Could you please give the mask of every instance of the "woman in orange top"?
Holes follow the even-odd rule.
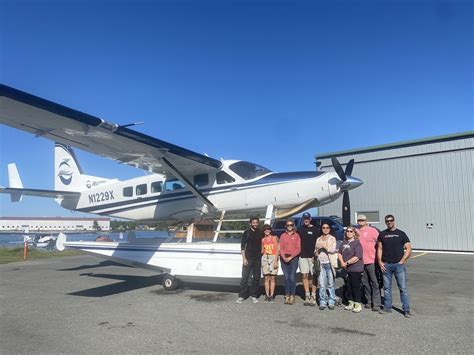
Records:
[[[278,238],[273,235],[271,226],[266,223],[263,227],[263,231],[264,235],[262,241],[262,272],[264,276],[264,280],[265,290],[266,294],[264,302],[274,303],[275,280],[278,270]]]

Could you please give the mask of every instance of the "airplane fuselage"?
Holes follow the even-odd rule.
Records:
[[[90,188],[81,192],[79,199],[66,198],[61,201],[61,205],[65,208],[78,211],[135,220],[186,220],[205,216],[211,212],[204,203],[188,190],[185,186],[175,179],[166,179],[163,175],[152,174],[146,176]],[[236,213],[262,210],[271,203],[276,209],[285,209],[300,205],[304,201],[314,200],[311,206],[321,205],[335,200],[340,194],[337,184],[331,181],[336,175],[331,172],[318,172],[314,171],[285,173],[278,173],[272,172],[247,181],[228,169],[222,169],[236,181],[230,182],[218,183],[215,176],[210,176],[208,185],[197,187],[217,208],[216,212]]]

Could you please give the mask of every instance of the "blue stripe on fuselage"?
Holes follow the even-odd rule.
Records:
[[[200,191],[206,196],[211,196],[216,193],[232,192],[230,189],[239,188],[241,189],[258,187],[263,185],[278,184],[286,182],[308,179],[323,175],[327,172],[321,171],[308,171],[304,172],[295,172],[273,173],[270,174],[252,182],[233,185],[224,184],[225,185],[212,188],[201,189]],[[122,212],[127,209],[148,206],[153,204],[171,202],[186,198],[194,198],[194,195],[189,190],[180,192],[160,194],[161,195],[147,197],[101,205],[77,209],[77,211],[95,213],[92,211],[98,211],[115,207],[128,206],[117,210],[100,212],[101,213],[113,213]],[[152,201],[154,202],[141,205],[130,206],[129,205]],[[230,191],[222,191],[228,189]]]

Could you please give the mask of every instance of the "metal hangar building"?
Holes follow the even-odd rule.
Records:
[[[414,249],[453,251],[474,251],[474,228],[473,161],[474,131],[357,149],[320,154],[316,155],[316,167],[321,170],[332,170],[331,158],[336,157],[344,167],[350,159],[354,158],[355,162],[352,175],[363,180],[364,184],[358,188],[350,191],[351,213],[351,223],[356,223],[358,214],[366,214],[369,224],[381,230],[385,229],[384,218],[386,214],[394,214],[396,221],[396,226],[407,233]],[[333,203],[319,207],[319,215],[341,215],[342,201],[339,199]]]

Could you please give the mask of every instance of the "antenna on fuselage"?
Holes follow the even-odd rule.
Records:
[[[126,128],[132,126],[144,124],[144,121],[138,121],[140,122],[128,123],[130,124],[119,125],[120,128]]]

